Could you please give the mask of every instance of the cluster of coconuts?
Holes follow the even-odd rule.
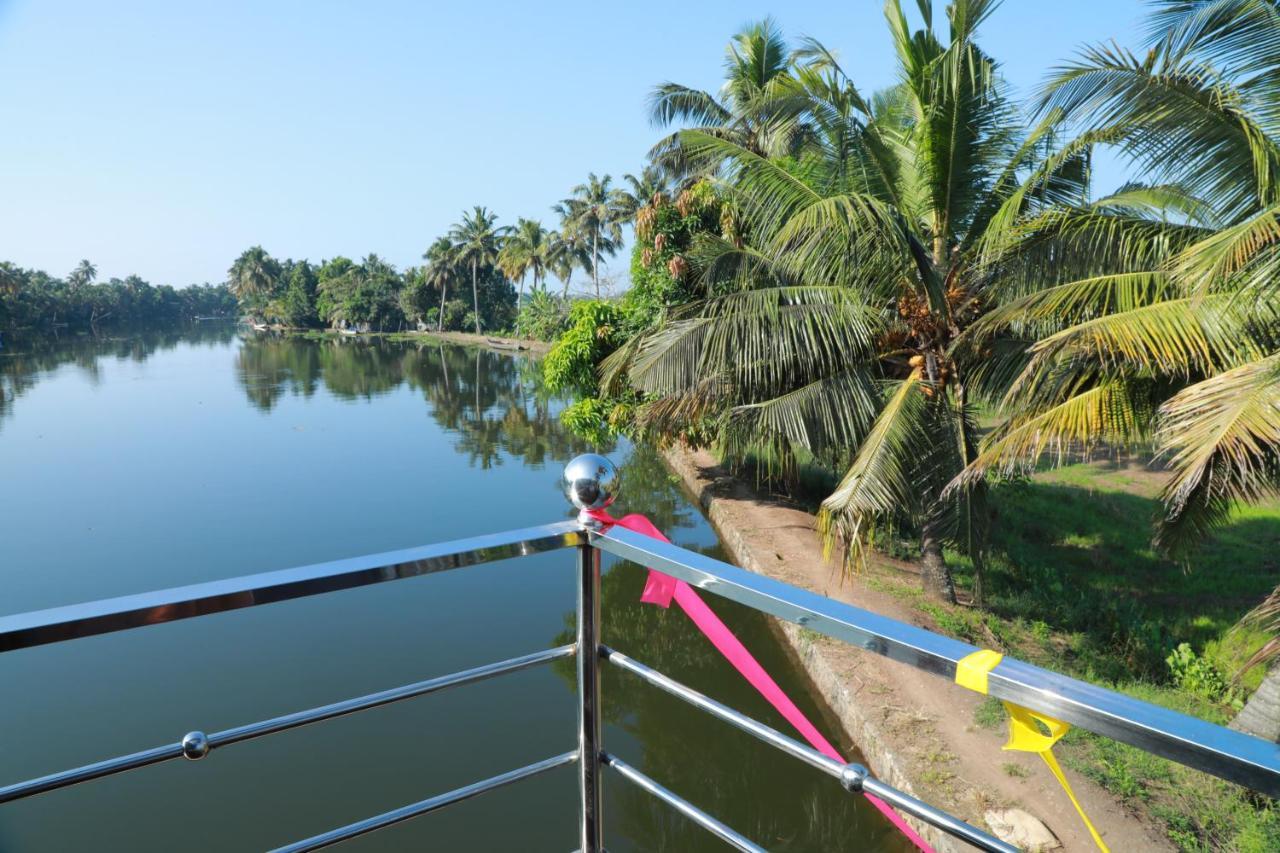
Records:
[[[939,357],[936,361],[937,378],[935,382],[928,382],[921,385],[922,391],[926,397],[932,397],[936,387],[941,387],[945,385],[949,378],[951,371],[949,363]],[[927,359],[919,353],[910,357],[908,363],[914,372],[923,376]]]

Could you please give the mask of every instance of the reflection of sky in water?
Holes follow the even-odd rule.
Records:
[[[0,362],[6,388],[21,389],[0,429],[0,518],[0,613],[18,611],[543,523],[570,515],[558,484],[561,463],[587,447],[564,430],[556,415],[565,403],[540,393],[533,361],[453,346],[235,338],[227,329],[204,331],[205,340],[75,341],[25,353],[7,340]],[[0,758],[0,784],[175,740],[193,727],[209,731],[547,647],[563,634],[573,603],[572,558],[560,553],[0,656],[0,728],[29,735],[8,739]],[[173,849],[262,849],[376,813],[568,749],[573,743],[573,699],[566,671],[547,668],[222,750],[198,765],[170,763],[0,809],[0,849]],[[606,675],[609,748],[773,849],[864,849],[873,821],[833,783],[616,672]],[[566,770],[357,842],[350,849],[570,849],[575,836],[573,772]],[[637,604],[643,571],[631,566],[607,571],[605,640],[767,720],[769,709],[671,613]],[[652,450],[606,449],[623,463],[622,510],[646,512],[685,546],[713,548],[714,533],[676,488]],[[615,779],[606,788],[610,849],[720,849],[713,841]],[[727,607],[724,614],[785,684],[795,678],[760,617]],[[201,832],[190,834],[191,803],[203,803]]]

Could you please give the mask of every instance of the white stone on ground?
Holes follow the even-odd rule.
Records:
[[[1042,821],[1025,811],[1015,808],[985,812],[984,819],[993,834],[1002,840],[1030,853],[1042,853],[1060,848],[1061,844],[1057,838]]]

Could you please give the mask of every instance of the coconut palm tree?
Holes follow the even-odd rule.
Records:
[[[612,178],[608,175],[599,177],[594,173],[589,173],[587,181],[573,188],[573,194],[554,208],[561,215],[564,222],[563,232],[581,235],[590,245],[590,267],[597,300],[600,296],[599,271],[602,255],[614,255],[622,243],[622,225],[634,213],[624,192],[612,187]]]
[[[557,243],[559,236],[557,231],[545,229],[537,222],[540,233],[535,241],[530,234],[529,243],[531,247],[528,256],[531,270],[533,274],[533,287],[545,293],[546,289],[546,278],[554,263]]]
[[[1025,223],[1013,237],[1065,257],[1065,248],[1103,243],[1122,250],[1088,257],[1063,280],[1046,278],[1008,302],[973,332],[992,336],[1010,329],[1030,343],[1025,363],[1008,384],[1004,401],[1025,413],[993,440],[974,470],[1023,466],[1047,447],[1102,440],[1125,444],[1155,438],[1175,473],[1164,493],[1166,512],[1157,531],[1157,543],[1171,553],[1183,553],[1228,516],[1235,500],[1256,498],[1280,486],[1280,292],[1275,275],[1280,259],[1280,86],[1280,14],[1272,3],[1223,0],[1212,3],[1161,2],[1151,20],[1153,46],[1142,59],[1114,47],[1092,48],[1049,83],[1044,107],[1064,110],[1086,126],[1086,136],[1108,140],[1132,157],[1152,183],[1127,187],[1115,196]]]
[[[624,175],[624,179],[629,186],[630,190],[623,190],[623,197],[628,219],[633,219],[638,211],[647,204],[652,204],[657,197],[669,195],[671,188],[671,184],[663,169],[655,165],[646,165],[638,177],[629,173]]]
[[[480,267],[495,265],[510,227],[496,225],[497,217],[482,206],[475,206],[471,213],[464,213],[462,221],[450,229],[449,238],[452,242],[455,261],[462,266],[470,268],[473,292],[473,307],[476,335],[481,334],[481,322],[478,298],[478,276]]]
[[[239,256],[228,271],[227,285],[239,301],[247,306],[251,312],[258,310],[272,294],[280,277],[281,271],[280,264],[260,246],[253,246]]]
[[[925,29],[912,32],[897,1],[885,7],[902,83],[865,100],[828,51],[811,41],[795,56],[794,91],[807,104],[797,117],[795,153],[784,160],[765,156],[741,140],[698,128],[679,133],[679,148],[691,157],[722,164],[716,186],[744,219],[738,240],[707,235],[690,262],[712,297],[672,311],[660,326],[631,340],[602,365],[606,389],[628,382],[651,397],[640,417],[641,427],[715,442],[729,459],[763,458],[786,472],[801,450],[846,470],[837,488],[823,503],[819,518],[829,545],[845,545],[847,565],[857,564],[874,532],[905,521],[919,533],[924,589],[937,598],[954,600],[954,586],[942,552],[947,542],[971,555],[980,569],[988,517],[981,481],[944,493],[946,486],[973,458],[977,442],[969,377],[950,356],[952,341],[981,314],[983,295],[998,276],[1014,272],[982,264],[982,247],[1016,222],[1082,193],[1087,159],[1082,152],[1053,149],[1054,121],[1027,131],[1005,94],[995,63],[976,44],[975,32],[995,4],[986,0],[959,0],[948,7],[950,40],[942,42],[924,4]]]
[[[0,263],[0,296],[12,296],[17,294],[21,286],[22,277],[21,272],[12,262],[4,261]]]
[[[580,268],[585,270],[590,268],[590,252],[581,235],[570,228],[563,228],[559,231],[550,232],[548,251],[548,269],[558,277],[562,283],[562,300],[568,300],[572,276],[575,269]]]
[[[423,255],[423,259],[427,261],[425,273],[428,285],[439,289],[441,295],[437,331],[442,331],[449,285],[457,280],[458,272],[453,251],[453,244],[448,237],[441,237],[436,239]]]
[[[77,266],[67,277],[67,282],[72,288],[76,288],[87,285],[93,281],[97,275],[97,270],[96,266],[86,259],[81,261]]]
[[[791,98],[790,52],[779,26],[769,17],[746,27],[732,37],[725,51],[724,80],[719,93],[715,94],[670,82],[655,87],[650,94],[650,122],[657,127],[698,128],[709,134],[734,142],[751,152],[761,155],[783,153],[791,143],[786,132],[797,112],[798,106]],[[650,159],[679,178],[711,169],[716,163],[702,158],[690,159],[690,153],[681,147],[681,135],[678,131],[658,142],[650,152]]]
[[[529,273],[533,273],[533,289],[537,289],[541,278],[545,275],[550,250],[549,233],[538,221],[520,218],[514,230],[505,242],[499,255],[499,266],[509,278],[520,282],[517,304],[521,304],[525,279]]]
[[[1088,137],[1110,143],[1131,159],[1148,183],[1124,188],[1117,196],[1031,220],[1009,235],[1014,252],[1031,245],[1054,262],[1053,273],[1012,292],[971,334],[974,350],[1014,341],[1016,357],[997,376],[1006,409],[1016,412],[989,441],[966,475],[1026,469],[1052,450],[1087,449],[1098,444],[1154,446],[1171,472],[1154,541],[1165,553],[1186,557],[1239,503],[1280,493],[1280,147],[1280,8],[1263,0],[1164,0],[1152,5],[1148,53],[1140,57],[1113,46],[1091,48],[1051,79],[1042,97],[1045,110],[1065,110]],[[1259,734],[1280,738],[1280,667],[1274,667],[1235,723]],[[1280,589],[1251,619],[1280,635]],[[1270,643],[1252,660],[1257,665],[1280,656],[1280,643]],[[1093,257],[1075,250],[1094,247]]]

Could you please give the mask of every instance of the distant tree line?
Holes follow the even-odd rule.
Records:
[[[430,242],[421,265],[399,270],[373,253],[358,262],[342,257],[320,262],[276,260],[259,245],[245,250],[228,269],[227,285],[238,300],[241,312],[256,322],[270,322],[293,328],[352,328],[376,332],[414,328],[438,330],[504,331],[550,339],[565,329],[572,276],[578,269],[590,276],[597,298],[601,291],[601,265],[621,248],[624,227],[656,189],[654,172],[648,170],[639,178],[627,175],[630,190],[613,187],[612,177],[593,174],[551,209],[560,217],[559,229],[548,229],[541,221],[520,217],[514,226],[498,225],[498,216],[484,206],[475,206],[443,235]],[[561,281],[558,299],[547,287],[551,275]]]
[[[226,286],[205,284],[176,288],[166,284],[154,285],[136,275],[98,282],[96,266],[84,259],[62,279],[40,270],[26,269],[9,262],[0,262],[0,328],[45,330],[65,327],[76,331],[103,327],[168,325],[189,321],[196,317],[234,317],[237,309],[236,301]]]
[[[647,168],[640,178],[627,174],[630,190],[614,187],[611,176],[592,174],[550,209],[559,217],[559,229],[548,229],[538,220],[519,217],[514,226],[498,225],[498,216],[483,206],[475,206],[445,233],[429,243],[421,265],[400,270],[372,252],[359,261],[340,256],[318,262],[275,258],[259,245],[248,248],[230,266],[225,284],[178,287],[151,284],[136,275],[98,283],[96,267],[86,259],[63,278],[0,262],[0,328],[90,329],[105,325],[148,325],[173,323],[199,317],[239,317],[295,329],[336,328],[383,332],[410,329],[506,331],[552,340],[568,327],[570,286],[577,269],[590,276],[597,299],[601,293],[601,267],[622,245],[623,229],[658,188],[656,172]],[[552,275],[562,283],[558,298],[547,286]]]

